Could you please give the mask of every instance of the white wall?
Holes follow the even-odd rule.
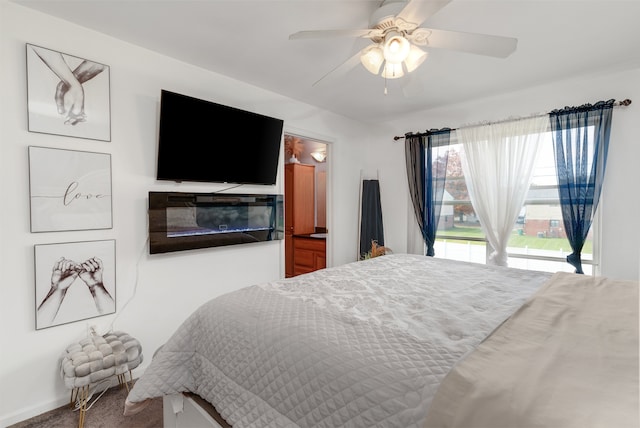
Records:
[[[393,190],[406,187],[403,144],[392,141],[392,135],[403,135],[408,131],[419,132],[432,128],[455,127],[483,121],[495,121],[518,116],[526,116],[568,106],[575,106],[610,99],[622,100],[628,98],[632,100],[631,106],[614,109],[606,173],[599,210],[601,217],[601,275],[638,281],[640,277],[640,224],[637,217],[640,212],[640,147],[638,143],[640,132],[640,64],[628,64],[625,70],[602,71],[569,80],[541,85],[530,89],[416,113],[399,120],[383,124],[389,137],[369,152],[373,158],[367,161],[373,164],[388,165],[390,158],[397,162],[382,172],[385,176],[391,175],[392,179],[383,183],[383,210],[385,217],[385,228],[390,224],[404,224],[396,229],[398,234],[405,230],[408,216],[408,193]],[[395,236],[399,251],[407,251],[406,237]]]
[[[329,173],[332,216],[328,219],[332,233],[330,263],[336,265],[356,260],[358,173],[364,161],[358,154],[367,127],[344,118],[225,77],[220,76],[8,2],[0,0],[1,67],[0,82],[3,88],[0,104],[0,190],[2,197],[0,216],[0,335],[0,427],[65,404],[69,396],[58,373],[59,358],[66,346],[86,337],[88,325],[126,331],[141,341],[146,361],[133,374],[137,377],[150,361],[153,353],[194,309],[210,298],[243,286],[284,277],[283,241],[205,249],[150,256],[147,245],[147,196],[149,191],[182,191],[213,192],[226,186],[197,183],[174,184],[155,181],[155,153],[160,90],[166,89],[284,119],[286,130],[331,142],[332,160]],[[104,142],[27,132],[25,43],[34,44],[110,65],[112,142]],[[30,233],[28,150],[29,145],[109,153],[112,157],[113,226],[110,230],[38,233]],[[116,239],[117,314],[35,331],[34,244]],[[276,186],[243,186],[237,190],[244,193],[283,193],[283,158]]]
[[[189,313],[207,299],[246,285],[283,277],[283,243],[263,243],[149,256],[147,246],[147,191],[217,191],[221,186],[201,184],[170,184],[154,181],[157,118],[160,89],[163,88],[285,119],[285,131],[330,142],[329,157],[328,214],[330,266],[355,260],[357,254],[359,177],[380,177],[386,245],[398,253],[406,251],[408,208],[403,143],[391,139],[406,132],[521,115],[610,98],[633,98],[636,103],[625,109],[615,109],[610,153],[602,205],[603,223],[602,274],[620,278],[638,279],[640,230],[636,216],[640,209],[637,186],[640,181],[640,168],[635,167],[640,155],[638,109],[640,102],[640,71],[636,70],[598,75],[425,112],[384,124],[376,129],[203,70],[10,3],[0,0],[0,82],[3,88],[0,100],[0,190],[2,197],[0,221],[0,426],[10,424],[66,403],[69,396],[58,374],[58,359],[65,346],[84,337],[89,323],[126,331],[141,340],[146,360],[136,376],[148,365],[152,355]],[[32,43],[107,64],[111,67],[112,141],[108,143],[27,132],[25,43]],[[101,152],[112,154],[113,205],[114,227],[110,230],[30,234],[27,146],[31,145]],[[37,244],[90,240],[115,239],[117,248],[117,314],[36,331],[33,262],[33,247]],[[282,193],[282,173],[276,186],[242,187],[242,192]]]

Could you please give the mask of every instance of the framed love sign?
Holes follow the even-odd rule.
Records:
[[[111,163],[111,154],[29,146],[30,195],[31,209],[31,232],[41,232],[104,229],[112,229]]]

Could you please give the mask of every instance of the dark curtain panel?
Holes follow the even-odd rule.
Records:
[[[428,237],[424,226],[425,222],[424,202],[425,196],[425,179],[426,175],[425,166],[425,155],[426,137],[421,135],[415,135],[407,134],[405,137],[405,157],[409,191],[413,206],[416,220],[424,241],[428,242]]]
[[[433,130],[421,135],[406,134],[405,139],[405,154],[407,174],[410,195],[414,209],[416,219],[426,245],[426,256],[435,256],[434,245],[439,222],[446,179],[446,170],[448,158],[448,152],[447,147],[450,141],[450,128],[440,130]],[[443,150],[435,150],[437,154],[434,160],[434,148]]]
[[[372,241],[376,241],[380,246],[384,246],[384,235],[379,182],[378,180],[363,180],[362,185],[361,227],[360,234],[360,258],[371,250]]]
[[[594,105],[588,104],[578,107],[567,107],[549,112],[553,137],[560,200],[565,230],[573,252],[567,258],[567,262],[576,268],[576,273],[583,274],[581,256],[581,252],[588,234],[599,201],[605,170],[609,141],[614,100],[598,102]]]

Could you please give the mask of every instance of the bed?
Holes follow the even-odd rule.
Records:
[[[555,274],[481,265],[407,254],[391,254],[282,280],[247,287],[216,298],[202,305],[180,326],[156,355],[127,397],[125,415],[139,411],[150,398],[165,396],[165,419],[185,410],[183,398],[194,396],[211,405],[222,422],[211,426],[256,427],[493,427],[638,427],[638,283],[564,273]],[[191,399],[190,406],[202,407]]]

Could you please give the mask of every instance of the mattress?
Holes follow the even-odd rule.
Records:
[[[429,407],[441,382],[448,372],[529,299],[552,275],[547,273],[480,265],[413,255],[393,254],[322,270],[284,280],[255,285],[220,296],[202,305],[177,330],[156,355],[127,398],[125,413],[133,413],[150,398],[187,391],[197,394],[213,404],[225,420],[235,427],[424,427]]]

